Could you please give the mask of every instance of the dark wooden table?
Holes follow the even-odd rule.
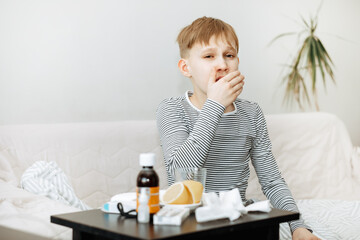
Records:
[[[274,209],[269,213],[249,213],[240,217],[238,220],[231,222],[225,219],[202,223],[197,223],[193,213],[185,220],[181,226],[154,225],[150,223],[137,223],[136,219],[126,219],[118,214],[103,213],[100,209],[92,210],[77,212],[51,216],[51,222],[65,226],[73,229],[73,239],[131,239],[221,239],[279,239],[279,223],[299,219],[299,213],[292,212]]]

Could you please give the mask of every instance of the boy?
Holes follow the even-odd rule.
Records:
[[[218,19],[204,17],[196,20],[180,32],[177,39],[179,45],[181,58],[177,64],[182,74],[190,79],[193,86],[193,92],[187,91],[185,96],[170,98],[161,102],[157,111],[157,120],[169,183],[173,182],[170,172],[177,168],[184,167],[207,167],[206,192],[216,192],[238,188],[242,198],[245,202],[245,192],[248,184],[250,159],[255,169],[265,195],[271,202],[274,207],[286,210],[298,211],[297,207],[285,182],[281,176],[271,150],[271,146],[264,117],[260,107],[255,103],[237,98],[243,90],[244,82],[244,77],[238,70],[239,61],[238,54],[238,39],[232,27],[228,24]],[[294,239],[319,239],[308,230],[302,220],[289,222]]]

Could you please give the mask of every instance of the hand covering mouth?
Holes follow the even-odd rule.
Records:
[[[217,82],[219,80],[225,76],[220,76],[218,77],[217,77],[215,81]]]

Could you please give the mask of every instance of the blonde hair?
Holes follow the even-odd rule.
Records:
[[[235,44],[235,49],[238,53],[239,47],[238,38],[232,26],[222,21],[222,20],[204,16],[204,17],[197,19],[187,26],[182,29],[177,38],[177,43],[178,41],[180,51],[180,55],[182,58],[187,57],[188,52],[192,47],[195,43],[201,43],[206,45],[209,44],[210,39],[212,36],[219,37],[224,37],[230,45]]]

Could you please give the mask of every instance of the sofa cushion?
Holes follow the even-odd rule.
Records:
[[[10,153],[9,148],[5,145],[0,145],[0,180],[16,186],[19,184],[19,180],[16,176],[13,168],[14,168],[12,164],[13,164],[17,161],[16,160],[12,154]]]
[[[140,170],[139,161],[139,154],[143,152],[154,152],[156,156],[156,169],[160,179],[160,188],[167,188],[166,174],[157,130],[156,121],[151,121],[130,121],[87,123],[45,124],[35,124],[0,126],[0,154],[3,154],[8,161],[7,166],[8,171],[0,172],[0,178],[10,180],[18,184],[21,176],[27,168],[37,161],[55,161],[69,178],[77,196],[92,208],[99,207],[116,194],[124,192],[135,191],[137,174]]]
[[[353,150],[353,146],[347,131],[342,121],[334,115],[326,113],[295,113],[293,114],[282,114],[266,116],[269,131],[269,135],[273,146],[273,152],[283,176],[285,179],[295,199],[336,199],[353,200],[360,199],[360,183],[354,179],[354,172],[359,172],[360,169],[356,169],[352,161],[359,161],[354,159]],[[254,170],[251,167],[251,174],[249,186],[247,193],[248,197],[263,198]]]

